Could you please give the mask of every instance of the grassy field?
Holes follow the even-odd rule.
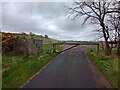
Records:
[[[2,81],[2,87],[5,88],[18,88],[24,83],[33,75],[38,71],[45,65],[52,60],[59,54],[57,53],[51,53],[51,45],[45,45],[44,48],[44,52],[37,56],[33,57],[23,56],[19,56],[12,53],[7,54],[2,56],[2,74],[3,72]]]
[[[43,43],[49,43],[47,44],[57,43],[58,41],[54,39],[51,39],[47,38],[37,35],[33,35],[32,38],[36,39],[43,40]]]
[[[120,75],[118,73],[120,72],[118,68],[118,62],[119,60],[116,54],[115,55],[116,50],[114,50],[111,56],[106,56],[102,49],[101,48],[98,54],[97,54],[95,50],[96,49],[90,49],[87,54],[89,59],[93,61],[100,70],[104,75],[107,79],[113,88],[118,88],[118,82],[120,83],[120,81],[118,81],[118,75]]]

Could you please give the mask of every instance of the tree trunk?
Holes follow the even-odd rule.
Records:
[[[106,44],[105,50],[105,54],[109,56],[110,54],[111,56],[111,49],[108,43],[109,42],[104,43]]]
[[[105,48],[103,42],[101,40],[101,46],[104,51],[105,51]]]
[[[106,33],[107,29],[106,31],[105,24],[103,22],[102,18],[101,21],[101,25],[103,33],[103,34],[105,41],[105,54],[107,55],[111,55],[111,50],[110,46],[108,42],[108,38],[109,38]]]

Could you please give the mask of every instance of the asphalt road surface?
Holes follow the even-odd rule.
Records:
[[[94,74],[91,69],[87,59],[84,52],[83,52],[79,50],[68,50],[61,54],[57,57],[45,68],[28,83],[22,88],[96,88],[98,87],[94,78]]]

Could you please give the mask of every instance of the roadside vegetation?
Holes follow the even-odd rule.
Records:
[[[29,56],[19,55],[12,52],[6,52],[6,53],[2,55],[2,88],[18,88],[22,85],[29,79],[44,66],[49,62],[55,58],[59,53],[52,53],[52,44],[58,41],[56,40],[52,40],[54,39],[47,38],[40,36],[34,35],[34,37],[32,37],[32,38],[36,38],[36,37],[41,40],[43,40],[44,43],[47,43],[47,45],[44,44],[43,47],[43,52],[36,56]],[[2,42],[5,48],[7,48],[11,42],[11,38],[10,40],[7,38],[11,37],[16,38],[15,36],[21,36],[21,38],[23,38],[23,34],[14,34],[8,33],[9,34],[4,33],[3,35],[3,39]],[[59,46],[57,48],[56,46],[56,51],[57,51],[61,50]],[[31,38],[31,36],[30,36],[26,34],[24,34],[27,38],[29,36]]]
[[[2,84],[3,86],[1,87],[6,88],[18,88],[23,84],[33,75],[37,72],[44,66],[49,62],[55,58],[58,54],[59,53],[51,53],[51,46],[45,46],[44,48],[44,52],[37,56],[32,57],[24,56],[16,55],[12,53],[9,53],[5,55],[3,55],[2,60],[2,74],[3,72],[2,80]]]
[[[113,49],[111,56],[106,56],[104,51],[101,49],[100,49],[99,53],[96,53],[96,51],[93,47],[91,50],[90,48],[87,54],[89,59],[92,60],[93,64],[94,62],[95,64],[98,68],[103,74],[106,78],[113,88],[118,88],[120,81],[118,80],[118,76],[120,72],[118,68],[119,63],[118,65],[118,63],[119,59],[117,55],[118,54],[114,54],[118,51],[115,49]]]

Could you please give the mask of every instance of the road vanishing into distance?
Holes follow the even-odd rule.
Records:
[[[84,52],[78,49],[74,49],[73,47],[73,49],[66,51],[57,56],[56,58],[43,69],[33,78],[21,88],[100,88],[100,85],[98,85],[98,81],[95,79],[95,75],[92,70],[91,68]]]

